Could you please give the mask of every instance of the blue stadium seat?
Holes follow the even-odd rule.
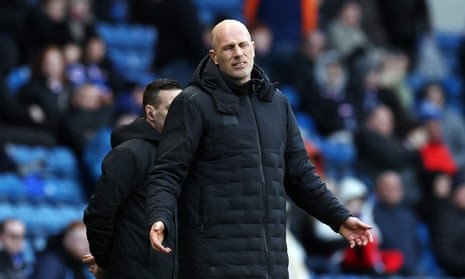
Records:
[[[67,203],[76,204],[84,202],[84,194],[81,185],[76,180],[72,180],[55,178],[48,178],[44,180],[44,190],[47,200],[53,203]]]
[[[214,0],[194,0],[194,2],[198,8],[199,14],[202,22],[206,25],[212,25],[218,16],[224,17],[231,18],[243,21],[243,0],[224,0],[220,1]]]
[[[36,146],[31,146],[16,144],[8,144],[5,149],[9,156],[16,164],[21,165],[28,164],[40,161],[44,161],[47,159],[47,155],[48,151],[46,147]]]
[[[106,43],[109,57],[127,80],[134,80],[134,76],[148,72],[155,58],[155,49],[158,37],[158,33],[156,29],[152,27],[140,25],[116,24],[101,23],[97,25],[97,31]]]
[[[425,84],[426,84],[427,80],[421,75],[417,73],[413,73],[409,75],[408,74],[407,81],[408,85],[411,87],[414,92],[415,95],[418,95]]]
[[[298,111],[295,111],[295,114],[296,120],[300,128],[305,130],[308,134],[308,136],[317,136],[317,134],[316,125],[314,120],[311,116],[306,113]]]
[[[34,174],[30,174],[26,176],[25,176],[24,180],[26,189],[26,197],[28,201],[36,202],[40,202],[45,200],[46,196],[44,186],[44,182],[42,178],[38,175]]]
[[[13,173],[0,173],[0,200],[13,201],[17,201],[23,198],[25,195],[26,190],[23,182],[20,177]]]
[[[45,171],[48,173],[52,173],[57,176],[64,177],[70,177],[74,178],[78,176],[78,165],[77,160],[73,152],[69,148],[65,147],[54,147],[49,150],[47,159],[45,163]]]
[[[444,79],[442,83],[446,91],[447,95],[447,105],[461,113],[465,112],[464,111],[463,104],[463,82],[458,76],[450,75]]]
[[[447,67],[450,69],[451,73],[459,73],[460,69],[460,66],[459,61],[457,55],[457,53],[453,52],[445,52],[443,56],[444,61]]]
[[[451,99],[454,99],[461,96],[463,91],[463,83],[460,77],[452,75],[449,75],[448,77],[443,80],[443,85],[448,95],[447,97]]]
[[[281,92],[286,96],[290,104],[293,109],[294,110],[298,109],[300,103],[300,99],[299,95],[297,91],[293,86],[289,85],[281,85],[280,88]]]
[[[8,202],[6,202],[2,201],[1,203],[0,201],[0,221],[5,219],[8,218],[16,216],[15,208]]]
[[[14,207],[15,217],[21,220],[26,223],[27,229],[27,230],[33,234],[36,234],[41,233],[41,228],[40,224],[42,221],[41,216],[38,214],[36,206],[26,203],[23,203],[19,204]]]
[[[27,83],[30,78],[31,74],[31,69],[27,66],[22,66],[17,68],[13,69],[7,77],[6,80],[7,85],[11,93],[16,93],[21,87]]]
[[[459,46],[463,38],[460,32],[437,32],[435,35],[435,39],[438,46],[444,53],[451,52],[456,53]]]

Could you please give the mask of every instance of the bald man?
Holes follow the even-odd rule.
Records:
[[[178,232],[179,240],[179,262],[180,278],[288,278],[288,261],[285,238],[286,214],[286,193],[301,207],[343,235],[352,246],[365,244],[371,240],[370,227],[351,215],[326,188],[309,160],[293,113],[287,100],[273,85],[263,71],[254,64],[254,44],[248,31],[242,23],[234,20],[224,20],[214,27],[211,36],[212,48],[198,66],[191,83],[175,100],[167,117],[164,134],[160,143],[156,162],[151,171],[147,200],[148,221],[151,226],[150,235],[152,246],[160,252],[170,253],[173,247],[167,247],[163,241],[166,236]],[[176,212],[179,219],[178,228],[174,227]]]

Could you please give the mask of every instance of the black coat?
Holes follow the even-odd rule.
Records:
[[[458,207],[452,204],[448,204],[442,209],[441,213],[436,219],[434,223],[433,234],[433,249],[440,265],[444,268],[448,275],[462,278],[465,277],[465,244],[464,240],[465,230],[465,210]]]
[[[117,130],[112,134],[112,150],[105,158],[102,165],[102,175],[86,210],[85,209],[84,221],[87,227],[87,234],[91,251],[99,265],[107,271],[107,278],[173,278],[174,262],[173,256],[162,255],[152,250],[148,236],[148,226],[145,213],[146,183],[148,172],[153,162],[160,134],[143,119],[137,119],[132,123]]]
[[[400,171],[410,166],[416,166],[421,161],[418,152],[413,149],[405,147],[400,140],[393,136],[387,137],[373,131],[365,127],[362,127],[357,130],[354,136],[355,143],[358,153],[358,165],[359,171],[373,179],[374,179],[383,171],[388,169]]]
[[[46,119],[42,126],[52,132],[58,132],[64,115],[68,111],[71,94],[71,90],[68,84],[65,82],[62,89],[57,92],[52,91],[48,86],[45,78],[37,75],[32,77],[32,79],[21,88],[17,95],[17,99],[19,103],[26,107],[34,104],[40,106],[44,112]]]
[[[325,187],[309,160],[292,111],[285,97],[275,89],[259,68],[255,67],[252,75],[254,79],[241,88],[236,88],[234,94],[217,68],[209,58],[205,58],[198,67],[191,86],[186,89],[174,100],[167,117],[164,133],[160,142],[156,163],[150,174],[150,185],[148,189],[147,206],[150,224],[161,219],[167,226],[167,235],[173,234],[173,221],[177,197],[179,214],[179,263],[181,278],[288,278],[288,261],[285,238],[286,214],[286,192],[304,209],[337,230],[350,214]]]

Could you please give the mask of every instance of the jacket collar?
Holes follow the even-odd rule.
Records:
[[[239,114],[239,107],[240,95],[247,94],[256,93],[258,98],[263,101],[271,102],[275,91],[275,87],[261,69],[255,65],[252,71],[252,79],[242,86],[234,85],[227,77],[223,75],[215,64],[211,60],[207,55],[200,63],[193,77],[191,84],[199,87],[211,95],[214,101],[217,111],[226,114]]]

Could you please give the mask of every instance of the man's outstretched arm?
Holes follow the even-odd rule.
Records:
[[[191,100],[193,94],[182,92],[173,102],[167,116],[161,140],[158,147],[157,158],[154,165],[151,170],[147,190],[146,206],[148,221],[150,228],[150,237],[153,248],[161,252],[168,253],[172,250],[164,246],[163,242],[167,234],[174,230],[174,214],[177,203],[177,199],[181,191],[183,181],[187,177],[202,134],[203,126],[203,118],[201,112]]]

